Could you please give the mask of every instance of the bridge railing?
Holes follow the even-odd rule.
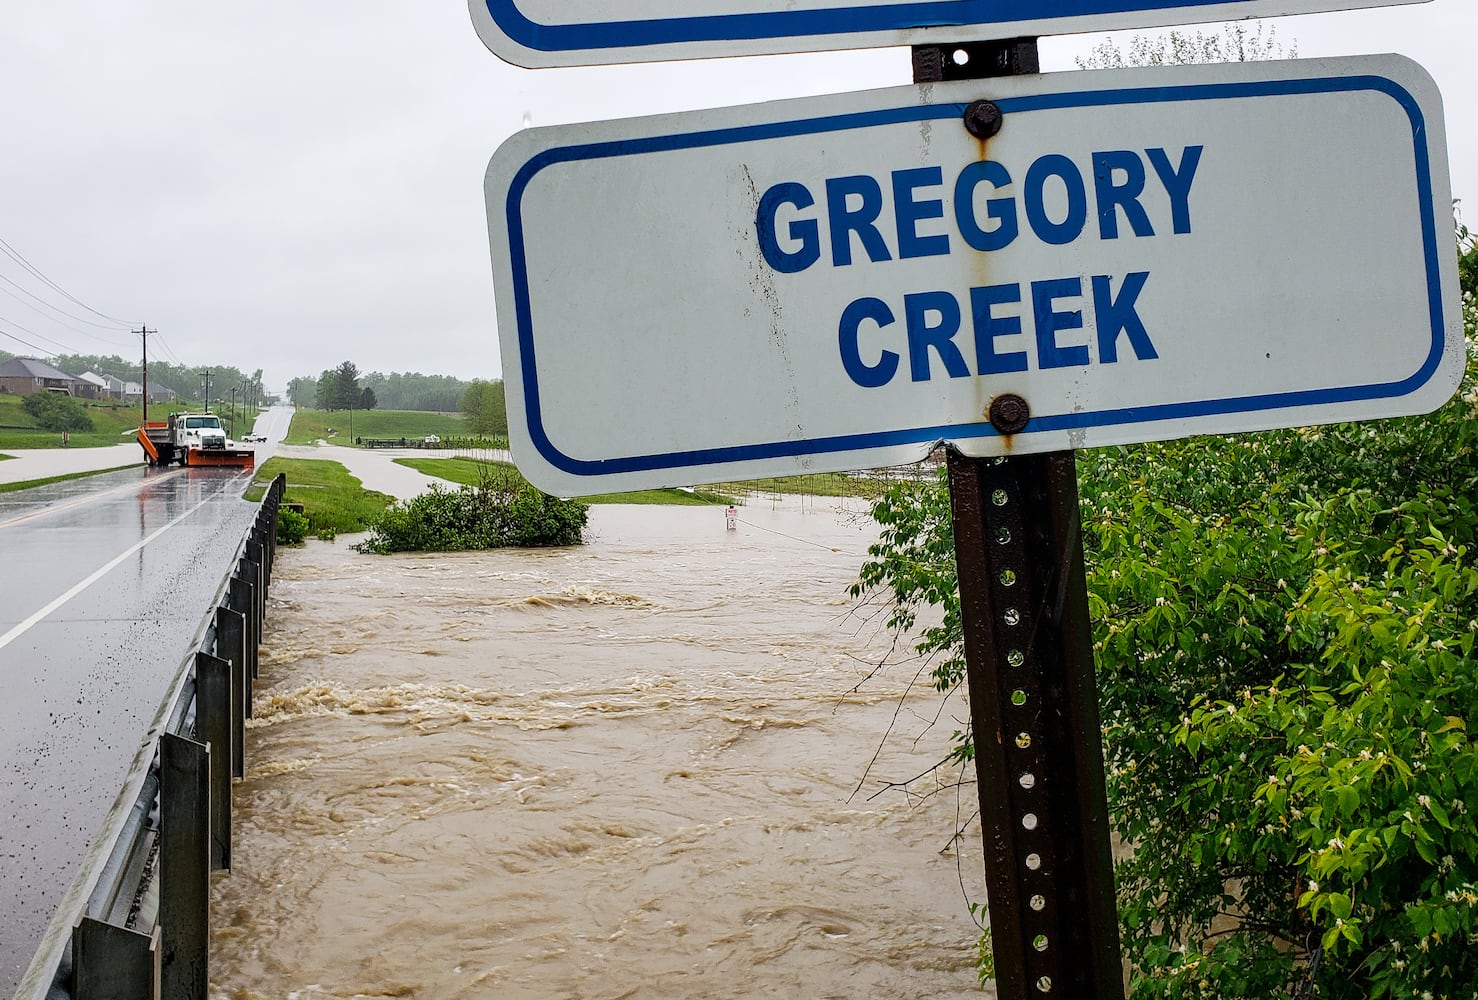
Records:
[[[70,891],[21,984],[15,1000],[206,1000],[208,986],[209,872],[231,868],[231,784],[244,775],[244,722],[250,715],[266,601],[276,549],[276,526],[286,479],[279,475],[269,486],[188,655],[149,732],[105,828],[101,850],[93,850],[79,877],[82,891]]]

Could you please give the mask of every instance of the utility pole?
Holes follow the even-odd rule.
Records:
[[[209,414],[210,390],[210,378],[213,373],[208,369],[203,371],[204,381],[204,412]]]
[[[237,437],[234,423],[235,419],[236,403],[236,396],[239,388],[234,385],[231,389],[231,410],[230,421],[232,436]]]
[[[142,353],[142,402],[143,412],[141,425],[147,422],[148,409],[147,346],[147,336],[151,333],[157,333],[157,329],[152,331],[142,325],[139,331],[130,331],[141,336],[143,348]]]

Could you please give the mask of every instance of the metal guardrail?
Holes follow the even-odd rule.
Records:
[[[279,475],[271,484],[227,574],[170,691],[165,698],[94,850],[90,852],[19,987],[17,1000],[206,1000],[208,986],[209,872],[231,867],[231,783],[244,775],[244,722],[250,716],[267,592],[275,556],[277,520],[286,479]]]

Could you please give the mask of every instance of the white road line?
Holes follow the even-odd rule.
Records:
[[[163,526],[130,547],[103,566],[0,636],[0,649],[4,648],[27,631],[151,542],[186,519],[204,506],[218,499],[220,494],[211,494],[179,517]]]

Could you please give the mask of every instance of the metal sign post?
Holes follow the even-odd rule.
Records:
[[[1096,684],[1086,586],[1075,460],[1071,451],[1018,457],[971,458],[951,449],[948,460],[952,516],[987,879],[988,907],[998,995],[1005,1000],[1050,997],[1120,1000],[1124,997]],[[915,83],[1037,73],[1038,55],[1034,38],[958,47],[920,46],[913,51]],[[1030,413],[1026,399],[1004,395],[995,399],[988,415],[998,431],[1008,436],[1024,428]],[[985,142],[1001,127],[1000,115],[981,114],[966,125]]]

